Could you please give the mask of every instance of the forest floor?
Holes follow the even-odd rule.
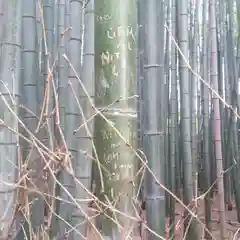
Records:
[[[227,240],[240,240],[240,224],[237,220],[237,217],[235,205],[233,205],[233,207],[232,211],[226,211],[226,226],[228,233],[228,235]],[[177,204],[176,207],[176,212],[175,217],[176,215],[175,234],[175,240],[184,240],[183,231],[184,227],[184,223],[183,219],[184,209],[181,205]],[[212,200],[212,234],[214,238],[211,239],[216,240],[220,240],[220,233],[219,214],[217,209],[218,207],[218,203],[216,199],[216,198]],[[198,215],[201,222],[204,222],[204,201],[200,199],[198,207]],[[147,240],[147,234],[145,230],[143,229],[140,235],[133,238],[133,240]],[[98,240],[93,232],[93,231],[90,230],[88,235],[88,239],[91,240]],[[166,231],[166,235],[164,239],[168,240],[172,239],[169,235],[167,230]],[[166,229],[169,229],[168,228],[167,223],[166,225]],[[202,240],[206,239],[203,236]],[[203,229],[203,226],[200,228]]]
[[[236,209],[235,205],[233,203],[233,209],[230,211],[226,209],[226,220],[227,236],[227,240],[240,240],[240,224],[237,220],[237,216]],[[212,212],[212,234],[214,238],[213,239],[219,240],[221,239],[220,234],[220,228],[219,217],[218,206],[219,206],[218,202],[216,198],[215,197],[212,201],[212,208],[211,206]],[[175,240],[182,240],[184,239],[183,234],[184,224],[183,220],[184,220],[183,214],[184,216],[184,209],[181,205],[177,204],[176,208],[176,212],[175,217],[176,215],[175,234]],[[198,216],[202,223],[203,221],[204,223],[205,213],[204,200],[200,200],[199,202],[198,209]],[[206,239],[204,237],[203,224],[201,227],[202,237],[203,235],[202,239]],[[166,236],[165,236],[167,240],[172,238],[170,238],[166,233]]]

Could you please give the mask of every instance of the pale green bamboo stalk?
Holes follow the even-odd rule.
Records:
[[[118,210],[133,216],[134,212],[132,205],[132,199],[135,195],[135,190],[133,183],[137,164],[135,156],[128,146],[129,145],[136,149],[137,139],[137,100],[135,95],[137,91],[136,78],[136,28],[137,24],[136,5],[134,0],[103,0],[95,2],[96,22],[95,32],[96,68],[95,76],[96,88],[95,103],[99,109],[107,108],[103,113],[111,122],[112,126],[99,116],[96,117],[95,128],[95,140],[98,157],[101,163],[105,167],[104,171],[96,162],[96,168],[98,173],[98,177],[96,190],[100,199],[106,203],[112,201]],[[111,220],[102,215],[98,220],[98,225],[103,235],[112,239],[119,238],[123,238],[129,233],[132,237],[132,231],[135,227],[135,222],[128,218],[114,213],[109,209],[104,213],[109,215],[121,224],[122,230]],[[113,128],[113,126],[119,130],[128,144],[126,144],[117,134]],[[101,173],[104,175],[101,180]],[[111,107],[106,107],[111,103]]]
[[[15,198],[15,188],[14,184],[16,180],[16,174],[18,171],[19,161],[18,163],[19,142],[17,132],[18,134],[18,122],[16,118],[19,112],[19,101],[21,88],[20,87],[21,36],[21,25],[22,27],[21,17],[22,1],[14,0],[4,1],[4,15],[3,15],[5,27],[1,41],[0,80],[1,78],[0,87],[1,96],[0,101],[0,117],[4,124],[13,129],[13,132],[3,125],[1,126],[0,137],[0,177],[1,181],[0,186],[0,214],[3,218],[0,224],[0,237],[4,239],[9,237],[8,232],[12,236],[14,236],[16,230],[15,222],[10,230],[11,221],[14,216]],[[8,184],[13,184],[12,186]]]

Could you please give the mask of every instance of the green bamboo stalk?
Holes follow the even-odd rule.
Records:
[[[68,69],[68,84],[66,87],[66,91],[65,93],[67,97],[65,108],[65,118],[64,122],[68,123],[64,126],[65,134],[65,138],[68,150],[71,154],[71,159],[68,160],[72,162],[73,169],[75,170],[76,165],[79,160],[78,151],[78,136],[74,133],[79,123],[80,117],[80,110],[78,104],[78,100],[80,93],[80,87],[78,77],[72,69]],[[82,18],[81,16],[83,3],[76,0],[70,0],[65,3],[70,5],[69,6],[69,23],[71,27],[69,34],[68,49],[69,60],[76,72],[80,77],[81,67],[81,58],[82,36]],[[60,197],[65,200],[61,201],[59,205],[59,214],[61,218],[65,220],[68,224],[60,220],[59,225],[59,233],[58,237],[64,237],[66,232],[67,232],[71,229],[70,225],[74,226],[74,206],[65,202],[68,201],[72,201],[66,193],[66,189],[74,197],[76,195],[75,188],[75,183],[73,178],[70,173],[65,170],[60,172],[59,178],[62,185],[67,189],[60,188]],[[74,232],[73,229],[70,233],[70,238],[74,238]]]
[[[144,151],[143,146],[144,124],[145,117],[144,113],[145,113],[143,106],[144,92],[144,42],[144,32],[145,28],[144,28],[145,6],[145,1],[143,0],[138,0],[137,3],[137,21],[138,25],[137,40],[137,45],[138,49],[137,56],[137,92],[139,100],[137,101],[138,105],[137,107],[138,109],[138,145],[137,143],[138,149],[139,149],[143,152]],[[144,174],[145,176],[145,171],[143,171],[140,181],[140,192],[139,196],[141,203],[141,209],[142,213],[141,217],[143,217],[144,211],[146,207],[145,196],[145,189],[144,191],[146,180],[145,182]],[[140,231],[142,234],[142,229],[143,229],[141,224],[140,227]],[[142,163],[139,164],[142,165]]]
[[[183,155],[183,194],[184,204],[188,205],[192,203],[193,196],[193,184],[192,171],[193,165],[192,165],[191,142],[191,127],[190,104],[190,90],[189,73],[188,66],[186,62],[182,56],[180,56],[180,90],[181,98],[180,96],[181,103],[181,132]],[[180,43],[180,47],[182,52],[184,56],[188,59],[189,42],[188,31],[188,12],[187,14],[188,0],[181,0],[179,3],[180,25],[179,39]],[[199,232],[197,228],[196,221],[192,216],[189,216],[188,212],[185,212],[186,220],[184,223],[186,239],[199,239]]]
[[[19,144],[18,137],[18,122],[16,118],[19,112],[19,101],[21,88],[20,87],[20,74],[21,42],[21,17],[22,1],[14,0],[10,0],[8,1],[4,1],[4,14],[3,16],[5,25],[1,43],[0,78],[1,79],[0,86],[0,91],[1,95],[0,102],[0,117],[4,124],[1,125],[0,138],[0,159],[1,168],[0,172],[1,180],[0,189],[1,193],[0,202],[0,213],[3,218],[0,224],[0,237],[4,239],[10,238],[15,235],[16,227],[14,222],[11,227],[11,222],[14,216],[15,198],[15,188],[14,184],[16,181],[16,174],[19,170],[18,153],[19,152],[18,145]],[[13,132],[6,127],[7,126],[13,130]]]
[[[191,86],[191,95],[192,99],[191,103],[191,111],[192,115],[191,120],[191,147],[192,151],[193,171],[193,181],[194,185],[193,186],[194,196],[197,197],[198,187],[197,178],[198,180],[197,159],[197,85],[198,81],[197,76],[192,73]],[[193,31],[192,62],[192,68],[194,72],[198,72],[197,63],[197,59],[198,31],[198,21],[199,2],[197,2],[194,11],[194,22]]]
[[[0,30],[0,43],[2,43],[4,30],[5,23],[4,22],[4,0],[1,0],[0,3],[0,19],[1,23]]]
[[[162,2],[155,0],[149,0],[146,5],[145,56],[145,61],[144,66],[146,81],[144,88],[146,96],[144,100],[144,109],[146,112],[146,122],[144,128],[144,148],[146,156],[148,160],[149,167],[160,182],[164,184],[165,182],[165,178],[164,173],[165,169],[164,152],[165,154],[164,143],[164,137],[167,133],[166,124],[166,113],[164,109],[166,100],[165,101],[166,92],[165,94],[164,75],[164,34],[163,36],[164,28],[164,5]],[[165,224],[165,193],[163,189],[156,185],[153,176],[148,170],[146,173],[146,207],[147,221],[149,228],[157,232],[160,236],[164,236]],[[149,232],[149,240],[157,239],[159,238]],[[159,214],[156,215],[156,210]]]
[[[230,76],[228,67],[229,65],[229,52],[228,37],[227,32],[228,24],[226,20],[227,7],[227,3],[223,1],[221,5],[223,9],[224,22],[223,29],[223,37],[224,53],[223,58],[224,56],[224,76],[225,94],[225,98],[226,102],[230,104],[231,102],[231,93]],[[226,142],[225,163],[225,169],[229,168],[231,164],[231,153],[232,155],[231,148],[231,136],[232,138],[231,131],[228,130],[231,129],[230,113],[229,109],[225,107],[225,136]],[[225,180],[225,189],[227,189],[227,194],[225,198],[229,206],[233,205],[232,204],[232,193],[231,174],[230,172],[226,172],[225,176],[224,174]]]
[[[219,93],[223,98],[224,96],[224,80],[225,76],[224,67],[225,62],[224,55],[225,48],[224,45],[224,22],[225,18],[224,11],[224,2],[221,0],[219,0],[218,11],[218,32],[219,37],[218,40],[218,59],[219,79]],[[226,138],[225,135],[226,135],[225,131],[226,119],[224,107],[224,104],[220,104],[221,125],[221,132],[222,136],[221,137],[222,139],[223,157],[224,155],[223,164],[225,170],[227,168],[226,153],[228,150],[226,146],[227,146]],[[229,210],[230,209],[232,208],[230,200],[229,188],[227,186],[227,182],[229,174],[229,173],[225,174],[224,175],[224,184],[225,198],[225,202],[228,206]]]
[[[234,38],[234,31],[233,6],[233,2],[229,0],[228,2],[229,24],[229,39],[228,43],[229,49],[229,65],[228,65],[231,75],[230,73],[231,85],[231,94],[232,96],[231,103],[236,112],[237,111],[238,97],[238,79],[237,75],[238,69],[237,69],[235,49]],[[239,158],[238,144],[237,129],[237,118],[234,113],[231,113],[230,119],[231,129],[230,127],[232,136],[231,137],[232,141],[229,142],[231,146],[232,152],[232,156],[235,160],[238,163],[240,159]],[[232,179],[236,205],[237,209],[237,213],[238,221],[240,221],[240,198],[239,183],[238,179],[239,173],[239,168],[237,164],[233,169],[232,174]],[[231,159],[230,161],[231,165],[235,162]]]
[[[22,79],[21,83],[22,91],[22,103],[24,107],[22,110],[23,121],[27,128],[29,130],[34,134],[37,127],[37,116],[39,112],[39,106],[37,100],[37,83],[39,79],[39,71],[37,46],[38,42],[37,37],[36,5],[35,1],[24,0],[22,7],[22,56],[21,60],[22,64]],[[43,161],[37,153],[33,144],[24,141],[20,141],[22,150],[22,160],[28,165],[29,169],[33,169],[31,176],[31,180],[34,185],[30,184],[29,188],[37,188],[38,192],[43,192],[44,181],[42,177],[38,177],[43,175]],[[25,231],[32,235],[31,232],[35,233],[41,229],[44,221],[44,201],[41,195],[37,193],[29,193],[29,201],[33,201],[28,218],[29,218],[31,225],[26,222],[26,226]],[[23,129],[24,136],[30,139],[33,138]]]
[[[193,168],[192,166],[193,173],[192,171],[193,183],[193,194],[195,200],[198,196],[198,178],[197,157],[198,153],[197,152],[197,102],[197,96],[198,78],[196,75],[191,72],[191,102],[191,142],[192,160]],[[191,55],[192,57],[192,67],[193,71],[197,73],[198,71],[197,61],[198,39],[198,20],[199,2],[198,0],[193,8],[194,12],[193,13],[193,20],[192,51]],[[197,203],[194,207],[196,214],[198,214],[198,206]],[[199,225],[196,221],[195,224],[195,228],[199,230],[200,231]],[[198,235],[199,237],[201,233],[199,231]]]
[[[215,139],[216,156],[217,174],[218,179],[217,184],[218,189],[219,209],[219,213],[221,238],[224,239],[226,238],[225,212],[224,193],[223,178],[222,171],[223,173],[222,153],[221,138],[220,117],[219,100],[218,98],[214,93],[213,98],[214,115]],[[216,0],[211,0],[209,5],[210,11],[210,24],[211,46],[211,81],[213,85],[214,90],[218,92],[218,79],[217,58],[216,25]]]
[[[41,119],[42,123],[41,124],[45,123],[44,127],[42,127],[39,133],[39,136],[42,142],[52,151],[54,151],[55,145],[54,118],[53,110],[54,108],[54,102],[53,85],[56,86],[54,76],[54,72],[52,69],[54,57],[54,9],[55,7],[54,0],[42,0],[42,15],[41,17],[43,30],[42,37],[42,74],[39,91],[44,89],[44,95],[40,96],[42,101],[41,110],[43,114]],[[50,196],[54,195],[55,187],[54,177],[51,175],[50,171],[46,171],[45,174],[46,181],[48,182],[45,192]],[[52,206],[55,199],[48,197],[45,206],[45,216],[48,217],[52,214],[49,206]],[[50,164],[51,168],[54,164]]]
[[[96,56],[95,60],[96,68],[95,77],[96,89],[95,102],[99,110],[104,108],[104,115],[109,119],[110,123],[107,123],[101,116],[96,116],[95,125],[95,133],[96,147],[98,158],[104,169],[99,166],[99,161],[97,164],[98,179],[96,183],[97,194],[101,200],[109,204],[111,201],[118,210],[127,214],[133,217],[132,199],[135,194],[133,183],[135,176],[137,163],[134,155],[130,149],[129,145],[136,149],[137,139],[137,107],[135,95],[137,91],[136,76],[136,33],[137,21],[136,4],[134,0],[104,0],[100,1],[96,1],[95,12],[96,12],[95,43]],[[105,209],[102,215],[97,220],[97,224],[103,235],[112,239],[115,237],[123,237],[129,233],[130,237],[135,224],[131,219],[118,214],[114,214],[110,209]],[[117,221],[123,227],[122,231],[111,219],[107,219],[107,214]],[[125,139],[124,142],[117,134],[113,127],[117,129]]]
[[[43,75],[44,87],[46,103],[43,105],[44,109],[44,115],[48,114],[46,120],[47,126],[45,130],[46,132],[42,135],[44,136],[42,141],[47,145],[53,150],[54,146],[54,136],[52,116],[53,116],[52,112],[53,108],[53,88],[52,81],[54,81],[52,75],[48,76],[49,72],[52,67],[53,59],[54,34],[53,32],[54,28],[53,3],[54,0],[42,0],[43,22],[43,29],[44,31],[42,41],[42,47],[43,51],[42,55],[43,59],[43,69],[42,67]]]
[[[183,173],[182,168],[181,143],[183,142],[179,141],[180,139],[180,122],[181,124],[180,118],[181,120],[180,111],[180,94],[178,94],[177,97],[177,110],[178,114],[177,119],[177,127],[176,132],[177,130],[176,151],[176,176],[176,192],[178,197],[181,197],[182,181],[182,177]],[[179,11],[179,1],[176,1],[176,40],[179,45],[179,28],[180,24],[179,17],[180,16]],[[177,61],[176,66],[176,72],[177,90],[179,93],[180,85],[180,79],[179,81],[180,73],[179,75],[180,70],[179,61],[175,60]],[[179,54],[177,50],[176,52],[176,56],[177,60],[179,58]]]
[[[38,69],[40,77],[39,76],[39,81],[37,81],[37,88],[38,92],[37,93],[37,97],[39,105],[39,111],[38,116],[40,116],[41,107],[43,103],[44,93],[44,88],[43,69],[43,47],[42,43],[43,31],[42,21],[41,12],[42,6],[41,1],[36,1],[36,12],[37,30],[38,49],[38,55],[39,67]],[[40,7],[39,5],[40,2]]]
[[[173,41],[171,41],[171,109],[171,117],[170,140],[170,169],[169,167],[170,173],[170,190],[174,193],[176,193],[176,182],[175,175],[176,171],[179,171],[179,169],[176,169],[176,150],[177,134],[178,114],[177,103],[178,99],[177,98],[178,94],[177,89],[176,66],[176,50],[175,45]],[[171,197],[170,200],[170,212],[169,214],[170,218],[169,222],[171,227],[170,234],[173,240],[174,240],[175,234],[175,199]],[[172,36],[175,40],[176,38],[176,0],[172,0],[171,5],[171,30]]]
[[[163,117],[164,121],[164,128],[166,132],[164,136],[164,155],[166,159],[169,159],[170,149],[170,117],[170,102],[169,98],[170,82],[170,62],[169,58],[170,46],[170,36],[168,31],[164,31],[165,35],[164,33],[165,38],[164,43],[165,48],[164,51],[164,85],[163,89],[164,97],[163,96],[164,106],[163,105],[164,113]],[[165,161],[165,185],[169,190],[170,186],[170,166],[169,161]],[[165,19],[162,19],[162,21],[166,21],[168,28],[170,27],[170,1],[166,1],[165,5],[166,11],[165,15],[166,15]],[[169,216],[169,211],[170,197],[169,195],[166,191],[165,194],[166,216]]]
[[[66,28],[65,30],[65,13],[67,1],[65,0],[58,0],[58,25],[59,41],[58,62],[58,82],[57,86],[58,92],[58,99],[60,119],[60,126],[62,131],[64,132],[65,122],[64,124],[65,106],[65,91],[67,83],[67,70],[64,59],[62,57],[65,52],[65,39],[68,39],[68,33]],[[62,144],[61,141],[62,140],[60,136],[57,136],[59,146]]]
[[[208,191],[209,189],[211,184],[210,179],[210,170],[211,172],[210,163],[210,153],[209,146],[210,148],[209,138],[210,134],[209,117],[209,91],[207,87],[203,83],[201,86],[202,90],[203,120],[203,150],[204,172],[204,191]],[[207,20],[208,13],[207,8],[208,10],[207,0],[203,0],[203,20],[202,35],[203,39],[202,50],[202,78],[206,81],[208,82],[208,74],[207,53],[207,41],[208,37]],[[211,231],[211,210],[210,193],[208,193],[205,197],[205,218],[206,226],[209,231]],[[207,238],[209,237],[207,233],[205,233],[205,234]]]
[[[64,133],[65,121],[65,116],[66,98],[67,78],[68,74],[66,65],[66,61],[64,61],[63,56],[65,52],[66,39],[68,39],[68,32],[65,28],[65,15],[67,0],[57,0],[57,25],[58,31],[57,29],[58,37],[58,52],[56,52],[57,58],[57,69],[56,71],[58,82],[56,82],[57,92],[58,94],[56,107],[58,107],[57,111],[55,114],[55,133],[56,141],[58,149],[63,149],[64,142],[63,144],[62,134]],[[51,230],[51,237],[57,236],[58,232],[58,217],[54,215],[52,219]],[[59,213],[59,205],[60,201],[56,199],[56,203],[54,209],[58,215]],[[60,189],[61,187],[57,184],[55,188],[55,192],[56,196],[60,196]],[[59,177],[61,174],[58,175],[58,180],[62,181]],[[59,122],[57,126],[57,121]],[[55,46],[56,49],[56,45]]]
[[[86,189],[90,190],[91,184],[92,162],[92,147],[94,146],[93,137],[93,130],[94,124],[93,119],[91,119],[95,112],[94,111],[91,104],[94,103],[95,87],[95,45],[94,41],[95,37],[94,35],[95,25],[95,17],[94,10],[95,0],[90,0],[84,8],[85,10],[83,15],[84,19],[83,58],[82,70],[81,78],[85,88],[88,92],[88,96],[84,93],[83,89],[80,89],[79,100],[82,109],[80,110],[81,116],[80,122],[81,126],[78,133],[78,161],[74,164],[75,176],[81,183],[83,185],[76,184],[75,198],[85,200],[80,203],[81,208],[88,214],[88,209],[89,201],[86,200],[91,198],[87,192]],[[87,237],[88,223],[86,217],[76,208],[73,214],[73,223],[76,227],[78,231],[82,233],[83,236]],[[80,239],[80,235],[76,234],[74,239]],[[91,98],[91,102],[88,97],[89,95]]]

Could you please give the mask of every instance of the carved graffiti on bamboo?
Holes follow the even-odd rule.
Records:
[[[118,133],[113,129],[103,129],[105,128],[101,129],[101,135],[104,141],[105,140],[109,140],[109,141],[114,139],[118,139],[122,141],[122,142],[124,141],[120,139],[119,133]],[[125,134],[120,132],[120,133],[125,139],[129,139],[131,141],[135,141],[137,137],[137,135],[136,131],[130,131],[128,132],[128,136],[124,136]],[[128,126],[130,129],[133,128],[132,124],[130,122],[132,121],[129,121]],[[118,141],[118,143],[115,143],[111,146],[115,146],[115,144],[117,144],[118,147],[120,147],[120,143]],[[135,130],[135,128],[133,129]]]
[[[105,152],[104,151],[103,158],[105,163],[108,164],[112,163],[113,161],[117,162],[115,161],[119,161],[120,157],[120,153],[115,151],[110,151],[112,150]]]
[[[107,36],[109,39],[113,39],[117,38],[121,39],[122,38],[126,38],[126,40],[129,38],[133,39],[135,42],[135,34],[134,34],[132,26],[130,26],[124,27],[120,25],[121,26],[118,26],[116,30],[113,30],[113,28],[109,28],[107,31]]]
[[[106,22],[111,20],[112,19],[112,15],[106,14],[102,15],[99,15],[96,17],[98,22],[101,24],[105,23]]]
[[[102,66],[108,65],[114,62],[114,61],[119,59],[120,58],[120,54],[119,52],[113,53],[107,52],[109,51],[105,51],[100,54]]]
[[[101,67],[100,71],[101,73],[100,82],[101,80],[100,88],[104,89],[104,95],[108,94],[111,95],[115,87],[121,87],[122,85],[119,79],[123,77],[129,78],[128,80],[131,90],[135,77],[134,79],[135,74],[130,71],[128,63],[132,54],[129,52],[134,50],[135,42],[135,35],[132,26],[118,26],[115,28],[111,27],[106,30],[104,38],[109,44],[105,45],[106,47],[100,54]],[[114,117],[113,119],[115,127],[122,131],[120,131],[121,137],[111,126],[107,127],[104,123],[100,131],[101,138],[103,142],[103,146],[104,150],[101,154],[101,158],[108,172],[103,175],[110,181],[118,181],[127,175],[132,176],[134,172],[134,161],[132,157],[131,149],[129,148],[130,144],[134,149],[137,136],[135,120],[125,121],[124,128]],[[99,18],[98,21],[107,21],[107,17],[105,18]],[[115,84],[114,88],[111,87]]]
[[[111,71],[112,75],[117,77],[119,74],[117,70],[117,68],[115,62],[117,60],[120,58],[120,53],[116,52],[117,53],[110,53],[107,51],[103,52],[102,52],[100,56],[101,60],[102,66],[110,65],[111,67]]]
[[[135,42],[135,38],[134,36],[133,29],[131,26],[127,26],[125,29],[123,26],[119,26],[118,25],[117,30],[114,31],[113,28],[109,28],[106,32],[107,36],[107,38],[112,39],[116,39],[116,38],[120,40],[118,44],[116,46],[116,50],[120,50],[112,53],[109,51],[104,51],[100,54],[102,66],[103,66],[111,64],[114,71],[113,70],[114,75],[118,76],[118,72],[116,72],[116,66],[114,63],[119,60],[120,60],[120,52],[125,51],[121,49],[126,49],[130,51],[134,50],[133,49],[132,42]],[[124,40],[121,38],[126,38],[126,41],[122,41]],[[129,41],[130,38],[132,41]]]

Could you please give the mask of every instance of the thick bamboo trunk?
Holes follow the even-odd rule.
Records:
[[[222,149],[221,140],[221,121],[220,117],[219,98],[214,93],[213,95],[214,120],[215,136],[216,159],[217,171],[217,179],[218,177],[217,185],[218,189],[219,207],[218,205],[219,211],[220,223],[221,239],[226,239],[225,212],[224,194],[223,175]],[[216,20],[216,0],[210,0],[210,23],[211,45],[211,81],[213,85],[213,89],[218,93],[218,81],[217,58],[217,51]]]
[[[136,158],[129,146],[135,149],[137,142],[137,100],[135,95],[137,90],[136,79],[136,27],[137,21],[136,8],[136,4],[134,0],[104,0],[96,2],[95,10],[96,14],[95,42],[96,58],[96,90],[95,101],[99,111],[104,109],[103,114],[110,122],[105,121],[101,116],[96,116],[95,123],[95,140],[97,153],[96,160],[96,167],[98,175],[97,186],[97,194],[106,204],[110,204],[109,208],[104,210],[98,219],[97,224],[103,235],[115,239],[115,237],[123,237],[132,233],[135,222],[114,211],[110,210],[116,208],[120,211],[133,217],[133,204],[132,200],[135,195],[134,183],[137,163]],[[116,129],[119,131],[124,139],[121,139]],[[100,164],[104,165],[101,168]]]
[[[14,0],[7,1],[4,1],[4,14],[2,19],[2,23],[4,27],[3,35],[1,41],[0,77],[1,81],[0,86],[0,91],[1,95],[0,100],[0,122],[2,122],[0,132],[0,210],[0,214],[3,218],[0,225],[0,238],[6,239],[9,235],[14,235],[16,230],[13,223],[12,228],[10,228],[15,212],[14,213],[15,199],[15,188],[16,174],[19,170],[18,152],[19,154],[18,126],[19,102],[21,86],[20,85],[20,69],[21,47],[21,17],[22,1]]]

